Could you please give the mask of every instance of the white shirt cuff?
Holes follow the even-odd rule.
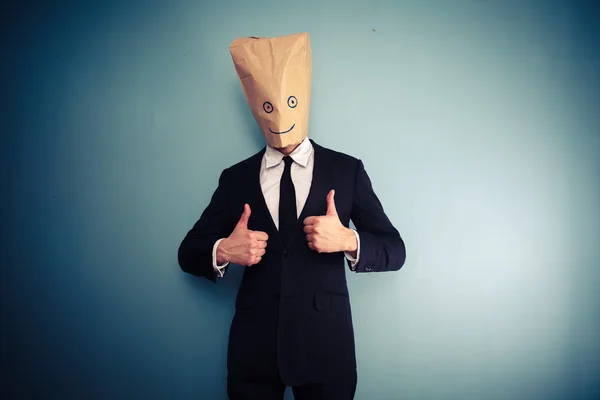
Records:
[[[348,261],[350,261],[350,267],[353,272],[356,268],[357,263],[358,264],[360,256],[360,237],[357,231],[353,230],[357,240],[357,254],[356,258],[352,257],[352,255],[345,251],[345,255]]]
[[[217,262],[217,250],[219,243],[224,239],[220,239],[215,242],[215,243],[213,247],[212,256],[212,262],[213,268],[217,274],[217,278],[222,278],[224,274],[223,269],[228,266],[229,264],[228,262],[222,265],[218,265]]]

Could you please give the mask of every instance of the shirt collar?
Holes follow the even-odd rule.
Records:
[[[295,162],[303,167],[307,166],[310,155],[312,154],[314,150],[312,144],[308,138],[305,138],[301,144],[289,155],[293,160]],[[265,155],[266,164],[266,168],[270,168],[278,165],[282,160],[284,156],[281,152],[267,145]]]

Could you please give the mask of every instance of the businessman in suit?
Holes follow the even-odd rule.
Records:
[[[230,327],[228,354],[228,394],[231,399],[282,399],[286,386],[291,386],[296,399],[353,399],[357,381],[354,338],[349,297],[345,276],[345,262],[351,270],[359,273],[399,270],[405,262],[405,244],[386,215],[361,161],[353,157],[322,147],[307,137],[310,72],[310,49],[307,33],[270,39],[250,38],[235,40],[230,48],[245,94],[267,142],[266,147],[251,157],[223,171],[209,205],[181,243],[179,250],[179,265],[186,272],[215,281],[224,278],[231,263],[246,266],[235,303],[236,311]],[[259,87],[268,87],[271,92],[260,93]],[[276,68],[290,68],[284,75]],[[265,62],[265,58],[279,58],[274,62]],[[351,219],[357,230],[348,228]],[[272,79],[269,85],[264,85],[264,79]]]

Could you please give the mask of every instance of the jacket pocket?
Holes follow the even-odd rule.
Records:
[[[314,308],[319,311],[325,311],[329,310],[333,307],[335,303],[339,304],[347,302],[349,296],[347,291],[339,290],[330,290],[316,289],[314,295]]]
[[[314,308],[319,311],[325,311],[329,310],[331,303],[331,293],[325,291],[319,290],[315,290],[314,297]]]

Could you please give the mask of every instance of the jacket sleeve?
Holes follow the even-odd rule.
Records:
[[[237,221],[231,210],[228,200],[230,197],[228,190],[229,183],[228,178],[228,171],[226,168],[222,173],[219,179],[219,183],[217,188],[213,195],[209,204],[202,214],[200,218],[194,225],[184,238],[179,248],[178,255],[178,261],[182,270],[193,275],[204,277],[214,282],[216,281],[217,273],[213,267],[213,261],[212,254],[214,245],[217,240],[228,237],[235,227]]]
[[[356,174],[353,203],[351,213],[351,219],[356,227],[360,238],[360,258],[355,268],[355,272],[370,272],[393,271],[399,270],[404,265],[406,254],[404,241],[385,213],[381,203],[374,192],[370,179],[365,171],[363,163],[359,159]]]

